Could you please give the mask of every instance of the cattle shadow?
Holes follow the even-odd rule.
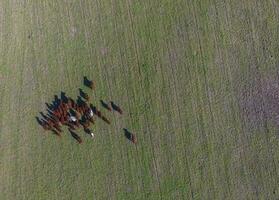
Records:
[[[86,100],[90,99],[89,98],[88,94],[84,92],[80,87],[79,89],[79,93],[82,98]]]
[[[67,103],[68,101],[68,97],[67,97],[65,92],[63,91],[62,90],[60,94],[60,98],[59,99],[58,95],[54,95],[54,101],[53,99],[52,103],[49,103],[45,102],[45,104],[49,110],[53,111],[53,110],[57,109],[61,102]]]
[[[59,121],[59,119],[57,117],[52,114],[47,113],[48,120],[49,119],[53,121]]]
[[[90,103],[90,107],[95,115],[97,115],[100,119],[102,116],[102,115],[100,111],[99,110],[98,111],[96,107],[91,104]]]
[[[59,95],[54,95],[54,99],[52,103],[55,107],[58,107],[61,102],[61,99],[57,96]]]
[[[39,112],[42,117],[44,120],[48,120],[49,117],[42,112]]]
[[[47,109],[52,110],[54,110],[54,106],[53,105],[46,102],[45,103],[46,107],[47,105]]]
[[[89,135],[91,135],[91,131],[92,132],[89,128],[84,128],[84,132]]]
[[[47,113],[47,114],[51,115],[55,115],[54,114],[53,110],[52,110],[48,108],[46,109]]]
[[[87,103],[83,100],[81,96],[78,96],[78,98],[76,102],[78,106],[82,106],[86,104]]]
[[[102,100],[100,100],[101,105],[106,109],[110,111],[112,111],[111,106],[110,108],[109,104],[106,103]]]
[[[43,120],[41,120],[37,115],[35,118],[37,122],[40,126],[43,126],[44,123]]]
[[[110,103],[113,110],[114,110],[120,113],[121,115],[123,113],[122,109],[112,101]]]
[[[82,143],[82,138],[81,140],[80,136],[77,135],[74,131],[69,128],[70,129],[68,129],[71,135],[79,144]]]
[[[56,130],[54,129],[50,130],[53,132],[51,133],[59,137],[60,138],[61,138],[61,134]]]
[[[132,133],[125,128],[123,128],[125,137],[129,140],[132,141]]]
[[[101,115],[101,119],[108,124],[112,124],[111,123],[106,117],[102,116]]]
[[[68,103],[68,97],[67,97],[65,92],[63,91],[61,91],[60,95],[62,102],[67,103]]]
[[[89,105],[93,112],[95,113],[96,109],[95,105],[94,107],[93,104],[90,103]]]
[[[87,76],[84,76],[83,83],[86,87],[88,87],[92,89],[92,81],[87,78]]]
[[[125,136],[129,141],[135,144],[137,143],[137,139],[135,135],[125,128],[123,128]]]

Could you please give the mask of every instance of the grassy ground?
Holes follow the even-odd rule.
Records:
[[[176,199],[279,199],[279,143],[278,130],[274,118],[263,115],[250,115],[253,104],[264,114],[266,98],[257,103],[251,91],[262,91],[259,80],[270,78],[276,82],[279,63],[279,0],[216,1],[212,0],[164,0],[120,1],[82,0],[46,1],[23,0],[0,0],[0,191],[0,199],[29,199]],[[121,105],[125,112],[123,117],[110,113],[106,114],[113,122],[110,127],[99,120],[93,128],[97,136],[93,141],[80,131],[84,144],[80,145],[65,131],[61,140],[50,134],[45,134],[34,118],[45,109],[45,102],[49,102],[62,91],[73,97],[77,96],[84,75],[96,80],[98,90],[91,94],[92,102],[99,105],[99,99],[113,100]],[[138,138],[138,145],[134,146],[125,139],[122,127],[134,131]],[[264,97],[260,92],[258,97]]]

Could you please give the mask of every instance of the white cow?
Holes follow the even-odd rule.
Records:
[[[77,120],[77,118],[73,116],[70,116],[69,119],[69,121],[76,122]]]
[[[89,114],[90,117],[94,117],[92,116],[94,115],[92,109],[90,109]]]

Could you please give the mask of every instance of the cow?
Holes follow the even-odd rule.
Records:
[[[131,138],[132,143],[136,144],[137,143],[137,139],[135,135],[133,134],[132,133]]]

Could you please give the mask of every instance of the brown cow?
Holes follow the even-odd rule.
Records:
[[[137,143],[137,139],[135,135],[133,133],[131,136],[131,140],[135,145]]]
[[[91,81],[89,87],[93,90],[95,90],[96,86],[95,81]]]
[[[126,138],[132,142],[132,143],[136,144],[137,143],[137,139],[135,135],[135,134],[132,133],[125,128],[123,129],[125,134]]]
[[[101,119],[105,121],[107,124],[110,124],[110,122],[106,117],[102,116]]]

